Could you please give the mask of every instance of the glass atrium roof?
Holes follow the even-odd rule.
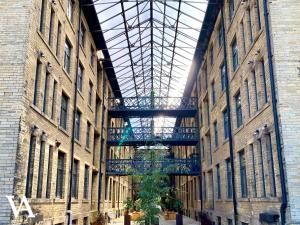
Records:
[[[98,0],[94,0],[93,3],[99,19],[101,27],[111,59],[120,89],[121,93],[123,97],[150,97],[152,92],[157,97],[181,97],[184,90],[187,78],[194,54],[203,20],[207,6],[207,0]],[[143,120],[139,119],[140,125],[145,125]],[[135,121],[135,119],[131,119],[131,123]]]

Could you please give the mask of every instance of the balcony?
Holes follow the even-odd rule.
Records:
[[[197,97],[127,97],[125,98],[109,98],[108,103],[109,104],[108,109],[109,115],[116,118],[131,117],[149,117],[158,116],[181,117],[194,117],[197,112]]]
[[[198,129],[195,127],[163,127],[159,128],[143,127],[133,127],[135,128],[128,127],[123,128],[108,128],[108,139],[107,144],[113,146],[122,146],[151,145],[157,144],[159,143],[164,145],[173,146],[179,146],[177,145],[186,146],[195,146],[198,142]]]
[[[121,176],[125,176],[135,174],[146,174],[152,171],[156,171],[162,174],[181,176],[185,176],[187,175],[191,176],[195,176],[199,175],[200,171],[200,163],[199,158],[189,158],[185,159],[171,158],[166,158],[159,160],[155,161],[147,160],[123,159],[116,159],[110,160],[112,159],[106,161],[106,175],[110,176],[114,176],[116,175]]]

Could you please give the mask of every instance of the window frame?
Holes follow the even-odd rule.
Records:
[[[242,109],[241,94],[239,89],[238,91],[234,97],[235,99],[235,104],[236,120],[236,124],[237,128],[240,128],[243,124],[243,114]]]

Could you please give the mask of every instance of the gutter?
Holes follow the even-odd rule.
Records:
[[[279,165],[280,178],[282,197],[281,196],[282,201],[280,210],[281,218],[281,224],[284,225],[286,224],[286,219],[287,199],[286,182],[285,178],[283,162],[282,149],[282,145],[280,135],[279,120],[279,116],[277,108],[277,103],[276,90],[274,75],[273,60],[271,41],[270,33],[269,18],[268,5],[267,0],[263,0],[264,15],[265,21],[265,27],[266,37],[268,56],[268,64],[269,68],[271,89],[272,101],[272,110],[274,119],[274,123],[276,139],[276,143]]]
[[[80,50],[79,43],[79,39],[81,27],[82,7],[82,0],[79,0],[79,8],[78,25],[77,38],[76,49],[77,47],[76,54],[76,61],[77,59],[76,66],[76,75],[75,79],[74,96],[73,112],[72,133],[71,147],[70,166],[69,191],[68,196],[67,209],[66,214],[67,212],[67,219],[68,223],[66,223],[72,225],[72,212],[71,208],[72,204],[72,193],[71,195],[72,189],[72,178],[74,163],[75,140],[75,119],[77,111],[77,84],[78,86],[77,80],[78,76],[79,58],[79,48]]]
[[[222,21],[223,41],[224,62],[226,77],[225,75],[226,91],[226,101],[227,105],[226,108],[228,116],[228,127],[229,139],[230,159],[231,166],[232,180],[231,178],[232,186],[232,197],[234,216],[234,225],[238,225],[238,221],[237,202],[236,198],[235,177],[234,156],[233,138],[232,135],[231,117],[230,96],[228,75],[227,54],[227,43],[226,38],[225,23],[226,25],[224,18],[224,1],[221,6],[221,17]]]

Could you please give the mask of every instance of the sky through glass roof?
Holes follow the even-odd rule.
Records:
[[[121,91],[122,97],[150,97],[152,92],[157,97],[181,97],[184,90],[188,74],[194,54],[207,5],[207,0],[124,0],[120,1],[112,0],[94,0],[94,4],[100,23],[101,27]],[[166,126],[174,124],[174,119],[157,118],[155,122]],[[131,119],[132,124],[138,123],[143,126],[149,124],[149,120]]]

